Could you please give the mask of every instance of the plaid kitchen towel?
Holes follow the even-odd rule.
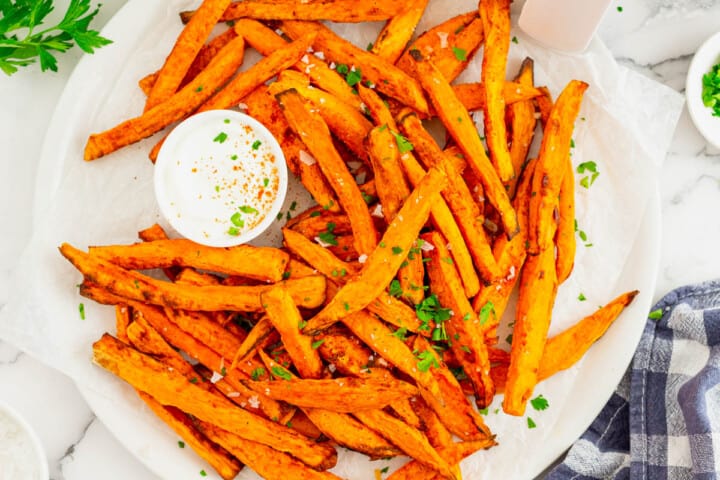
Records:
[[[563,462],[549,473],[548,480],[630,479],[635,480],[716,479],[720,471],[720,280],[680,288],[668,294],[653,308],[631,365],[614,394],[591,426],[571,448]]]

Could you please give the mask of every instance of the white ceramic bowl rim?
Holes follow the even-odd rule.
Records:
[[[707,141],[716,148],[720,149],[720,117],[713,115],[712,109],[704,105],[702,99],[702,76],[709,72],[712,67],[720,62],[720,32],[717,32],[705,41],[696,52],[690,65],[686,81],[686,95],[687,107],[694,124]]]
[[[0,415],[5,414],[20,427],[23,432],[26,433],[32,444],[34,456],[38,469],[40,479],[49,479],[49,471],[47,459],[43,446],[38,436],[30,425],[22,416],[19,412],[5,403],[0,402]]]

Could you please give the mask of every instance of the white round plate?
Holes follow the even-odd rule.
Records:
[[[49,212],[83,211],[69,215],[61,232],[52,232],[81,248],[88,244],[128,243],[135,241],[135,231],[161,219],[152,195],[152,167],[146,155],[158,137],[133,145],[105,158],[89,163],[82,162],[82,147],[88,134],[113,125],[135,105],[140,112],[145,98],[135,85],[138,79],[159,66],[180,30],[176,12],[194,3],[186,0],[162,1],[130,0],[108,24],[102,33],[116,43],[83,58],[69,80],[47,132],[39,169],[35,210],[36,228],[41,227]],[[539,389],[551,402],[552,414],[559,414],[557,422],[541,424],[545,418],[537,411],[538,428],[528,431],[524,418],[514,419],[518,436],[499,435],[500,446],[473,456],[462,464],[473,472],[480,464],[489,478],[532,478],[553,462],[588,426],[610,396],[629,363],[642,331],[652,299],[659,257],[660,223],[659,196],[653,195],[643,216],[632,219],[640,228],[618,281],[607,287],[618,293],[639,288],[641,293],[604,336],[571,371],[561,373],[543,383]],[[187,448],[178,449],[177,436],[153,416],[126,384],[110,375],[93,370],[92,379],[76,377],[81,391],[98,417],[130,452],[137,456],[148,468],[163,478],[197,479],[200,470],[205,470],[210,478],[217,478],[209,467]],[[341,475],[354,463],[354,472],[362,469],[362,476],[347,474],[349,478],[373,479],[373,470],[389,465],[392,469],[403,461],[365,463],[340,448],[338,466],[334,471]],[[87,336],[90,329],[112,329],[112,309],[88,304],[84,305],[90,319],[79,334]],[[77,279],[68,265],[63,265],[64,281],[68,284],[52,301],[75,294],[71,287]],[[69,176],[83,190],[81,196],[60,188]],[[288,210],[288,205],[301,196],[291,182],[283,212]],[[90,362],[90,343],[78,348],[83,362]],[[608,243],[592,249],[592,255],[600,256],[603,248],[618,248]],[[78,299],[74,297],[62,301],[62,308],[74,307]],[[246,468],[238,478],[257,479],[253,473]],[[440,0],[430,2],[436,12],[443,9]],[[490,427],[503,416],[487,417]],[[259,57],[247,52],[246,64]],[[473,9],[476,2],[468,1],[462,5]],[[109,184],[119,198],[110,198]],[[277,242],[279,238],[264,238],[265,242]]]
[[[720,62],[720,31],[704,42],[694,55],[689,68],[686,80],[686,95],[687,107],[694,124],[706,140],[716,148],[720,149],[720,116],[714,116],[712,109],[705,106],[702,100],[702,77],[710,71],[712,67]]]

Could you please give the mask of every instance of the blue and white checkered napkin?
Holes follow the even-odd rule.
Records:
[[[682,287],[668,294],[654,307],[652,317],[663,314],[659,320],[648,319],[645,329],[631,365],[614,394],[591,426],[572,447],[563,462],[549,473],[548,480],[618,479],[647,480],[666,479],[717,479],[720,473],[720,280],[692,286]]]

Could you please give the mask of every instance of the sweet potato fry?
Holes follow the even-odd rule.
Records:
[[[568,278],[573,270],[576,250],[576,242],[575,191],[575,177],[572,163],[568,157],[566,164],[566,168],[560,188],[558,203],[558,209],[557,230],[555,235],[556,255],[556,268],[558,276],[558,283],[561,284]]]
[[[194,312],[179,310],[174,310],[166,309],[165,311],[170,321],[176,325],[182,330],[204,344],[211,348],[222,357],[227,359],[232,358],[233,354],[239,349],[242,339],[236,337],[231,333],[219,324],[215,322],[202,312]]]
[[[353,0],[313,0],[302,2],[294,0],[275,0],[271,2],[260,0],[245,0],[231,3],[219,21],[229,21],[247,17],[262,20],[323,20],[353,23],[385,20],[399,14],[405,6],[374,0],[359,4]],[[181,21],[188,22],[198,11],[185,11],[180,13]]]
[[[395,456],[401,453],[398,449],[376,433],[348,414],[333,411],[322,408],[305,408],[304,411],[317,427],[327,436],[339,444],[366,454],[374,459]],[[268,369],[281,375],[294,379],[292,373],[272,360],[264,352],[258,351],[259,355]]]
[[[456,223],[463,233],[463,237],[476,266],[486,281],[492,281],[499,273],[498,268],[483,227],[483,219],[478,206],[475,202],[467,185],[462,177],[453,164],[446,160],[443,152],[415,114],[401,115],[400,124],[401,128],[412,144],[420,159],[428,167],[435,166],[444,170],[448,178],[448,187],[444,189],[442,194],[454,216]]]
[[[307,467],[301,462],[289,455],[264,444],[249,440],[213,424],[208,422],[200,421],[199,424],[204,432],[211,440],[220,445],[237,457],[240,461],[265,478],[276,478],[280,472],[288,478],[300,480],[342,480],[338,476],[326,471],[319,471]]]
[[[551,93],[547,87],[539,87],[540,94],[535,99],[535,103],[538,111],[540,115],[540,119],[544,129],[547,124],[553,107],[553,102]]]
[[[589,84],[581,81],[572,80],[565,88],[558,98],[552,110],[545,128],[532,187],[534,194],[530,200],[530,219],[528,231],[529,249],[530,253],[536,254],[545,249],[550,248],[553,243],[555,231],[554,211],[557,205],[557,200],[561,187],[563,178],[567,170],[567,163],[570,153],[570,145],[575,119],[579,111],[582,97]]]
[[[398,131],[394,117],[382,98],[372,89],[364,86],[360,82],[357,86],[358,94],[366,110],[373,119],[376,126],[387,125],[390,130],[396,132]]]
[[[381,58],[385,59],[391,63],[395,63],[403,52],[407,44],[412,37],[416,27],[424,12],[429,0],[413,0],[410,2],[406,2],[403,10],[390,18],[379,34],[370,51]]]
[[[125,121],[114,127],[101,133],[90,135],[86,144],[84,155],[85,160],[94,160],[152,135],[174,122],[186,117],[205,101],[234,74],[242,63],[244,56],[244,41],[241,36],[226,45],[202,72],[193,80],[167,100],[144,112],[141,116]]]
[[[332,411],[346,413],[355,413],[361,410],[380,409],[397,400],[408,398],[417,393],[417,389],[410,384],[390,378],[382,379],[371,377],[364,378],[344,377],[330,379],[318,379],[296,380],[292,379],[272,381],[244,381],[247,387],[257,392],[264,393],[271,398],[304,408],[320,408]]]
[[[149,394],[162,404],[176,407],[200,419],[218,426],[249,440],[256,441],[290,454],[310,466],[319,469],[325,469],[334,466],[336,459],[336,452],[332,447],[315,443],[284,426],[269,421],[236,407],[230,402],[207,392],[191,383],[179,373],[168,369],[152,358],[136,351],[106,333],[102,338],[93,344],[94,362],[115,374],[136,388]]]
[[[430,97],[432,103],[450,134],[461,148],[469,165],[482,182],[485,188],[485,195],[500,214],[506,235],[511,237],[517,233],[518,228],[516,216],[501,180],[487,157],[474,123],[466,110],[455,95],[453,89],[434,65],[419,55],[414,55],[419,80]]]
[[[126,245],[104,246],[92,246],[88,249],[90,254],[126,269],[143,270],[176,266],[189,267],[273,282],[280,281],[289,259],[288,254],[275,248],[244,245],[226,248],[209,247],[184,239],[172,239]]]
[[[194,16],[182,30],[172,50],[166,59],[158,74],[147,98],[144,110],[147,111],[153,107],[167,100],[175,94],[183,79],[186,75],[191,65],[220,17],[231,2],[227,0],[204,0]]]
[[[542,381],[560,371],[569,368],[577,362],[587,351],[605,332],[614,321],[633,300],[639,292],[635,290],[623,294],[566,330],[551,338],[546,342],[538,372],[538,381]]]
[[[434,249],[424,254],[430,260],[426,266],[430,280],[430,291],[437,295],[441,305],[450,309],[453,313],[449,320],[435,327],[440,333],[439,338],[450,340],[452,350],[474,386],[478,408],[484,408],[490,404],[494,395],[494,387],[490,376],[490,364],[482,333],[480,320],[472,308],[471,304],[462,292],[460,278],[450,256],[443,238],[438,232],[431,232],[422,236],[423,240],[433,245]]]
[[[316,349],[312,347],[313,343],[313,338],[302,333],[300,328],[304,323],[301,315],[288,292],[281,288],[274,288],[260,295],[268,318],[280,335],[284,346],[298,371],[303,378],[317,379],[321,377],[323,369],[322,361]]]
[[[254,352],[256,348],[262,344],[262,343],[275,329],[270,319],[264,316],[255,324],[236,351],[231,365],[230,370],[234,369],[237,363],[247,358],[250,354]]]
[[[458,98],[468,111],[472,111],[483,110],[485,106],[485,88],[483,83],[464,83],[453,85],[453,89]],[[510,105],[527,100],[533,99],[542,95],[542,91],[532,85],[524,85],[516,82],[505,82],[503,86],[502,93],[506,105]]]
[[[390,282],[397,272],[428,218],[432,203],[436,201],[440,191],[446,184],[445,174],[436,169],[431,170],[409,196],[397,215],[388,227],[376,249],[369,255],[360,272],[346,283],[337,294],[321,311],[308,321],[304,331],[310,334],[322,331],[343,317],[363,309],[379,296],[382,291]]]
[[[404,71],[412,72],[413,60],[409,52],[417,49],[424,56],[428,57],[437,67],[448,82],[452,82],[465,68],[479,48],[484,39],[482,23],[476,10],[449,19],[425,32],[418,37],[398,60],[396,65]]]
[[[267,93],[267,87],[263,85],[247,96],[244,100],[248,108],[247,113],[267,127],[280,144],[289,168],[295,175],[299,175],[301,182],[319,205],[328,206],[329,210],[335,212],[339,211],[339,205],[333,191],[328,184],[318,164],[310,162],[305,146],[292,130],[275,99]]]
[[[311,33],[299,38],[260,60],[246,71],[239,74],[225,87],[200,106],[199,111],[204,111],[216,109],[223,109],[237,104],[247,95],[260,85],[280,72],[289,68],[301,59],[307,50],[314,43],[315,35]]]
[[[204,436],[202,432],[197,429],[190,418],[183,412],[176,408],[163,406],[152,397],[144,392],[139,392],[140,396],[155,414],[179,435],[187,445],[209,464],[224,480],[230,480],[236,477],[243,465],[226,450]]]
[[[277,95],[278,100],[289,123],[297,135],[301,138],[317,161],[331,186],[336,193],[340,204],[347,215],[353,228],[356,250],[361,254],[368,254],[374,249],[377,242],[377,232],[355,180],[350,174],[347,167],[335,148],[327,126],[319,115],[308,110],[299,94],[296,90],[288,90]]]
[[[338,98],[349,105],[360,108],[360,102],[350,86],[342,76],[328,66],[325,62],[315,55],[308,54],[302,57],[300,61],[293,65],[295,69],[306,74],[314,84]],[[240,19],[235,24],[235,30],[245,38],[248,44],[265,56],[269,55],[275,50],[287,45],[287,41],[271,29],[259,22],[249,19]]]
[[[510,148],[509,153],[513,168],[516,176],[508,183],[510,196],[514,198],[517,182],[528,155],[533,138],[537,121],[535,117],[535,110],[533,100],[526,100],[508,105],[507,110],[508,121],[510,128]],[[529,56],[523,61],[516,79],[519,85],[532,88],[534,80],[533,61]]]
[[[263,306],[259,295],[273,286],[230,287],[226,286],[206,286],[202,287],[174,284],[157,280],[136,272],[126,270],[76,249],[68,244],[63,244],[60,248],[61,253],[83,273],[89,281],[107,289],[112,293],[133,300],[188,310],[214,311],[219,310],[248,311],[261,311]],[[323,276],[315,276],[281,282],[290,292],[295,302],[300,306],[307,308],[316,308],[324,302],[325,280]]]
[[[368,80],[375,85],[378,91],[399,101],[422,113],[428,114],[428,105],[417,82],[403,71],[390,63],[368,52],[357,47],[338,36],[327,27],[315,23],[294,21],[283,21],[280,28],[294,39],[308,32],[317,32],[318,35],[313,45],[316,51],[324,52],[325,57],[339,64],[343,64],[360,72],[363,80]]]
[[[116,334],[117,338],[126,343],[128,343],[127,330],[131,322],[132,315],[128,305],[124,304],[117,304],[115,307],[116,329]]]
[[[442,233],[453,247],[451,252],[454,261],[457,265],[461,275],[466,296],[470,297],[475,295],[480,288],[480,281],[477,274],[468,248],[463,239],[462,233],[457,224],[447,204],[443,198],[439,198],[431,207],[430,218],[435,228]],[[426,173],[415,157],[411,153],[407,152],[401,156],[403,168],[411,184],[416,187]]]
[[[537,382],[537,375],[546,339],[557,289],[554,248],[548,248],[535,255],[528,256],[521,274],[520,287],[512,339],[511,356],[503,403],[503,410],[510,415],[523,415],[527,403]]]
[[[431,445],[423,433],[407,425],[402,421],[395,418],[381,410],[364,410],[353,413],[355,417],[386,438],[396,444],[404,453],[438,472],[444,479],[457,479],[450,466]]]
[[[291,228],[295,232],[299,233],[309,239],[313,239],[323,232],[328,232],[328,224],[334,225],[331,229],[333,234],[338,235],[344,235],[352,233],[352,229],[347,215],[341,214],[325,213],[297,221]]]
[[[365,141],[365,146],[371,161],[373,168],[375,183],[379,199],[382,206],[382,214],[388,223],[393,220],[403,203],[410,194],[410,189],[405,180],[400,160],[400,155],[396,138],[397,133],[390,130],[386,124],[371,129]]]
[[[358,158],[364,159],[366,155],[364,140],[373,126],[359,110],[336,97],[319,89],[287,80],[280,80],[269,86],[269,93],[277,95],[288,89],[294,89],[304,98],[312,102],[314,108],[318,111],[329,128]]]
[[[485,134],[492,162],[501,180],[505,183],[509,182],[516,174],[513,168],[507,143],[507,136],[505,120],[505,105],[503,90],[505,82],[507,58],[510,40],[510,0],[485,0],[479,3],[479,10],[486,39],[482,62],[481,79],[484,86],[485,98],[484,116]]]

